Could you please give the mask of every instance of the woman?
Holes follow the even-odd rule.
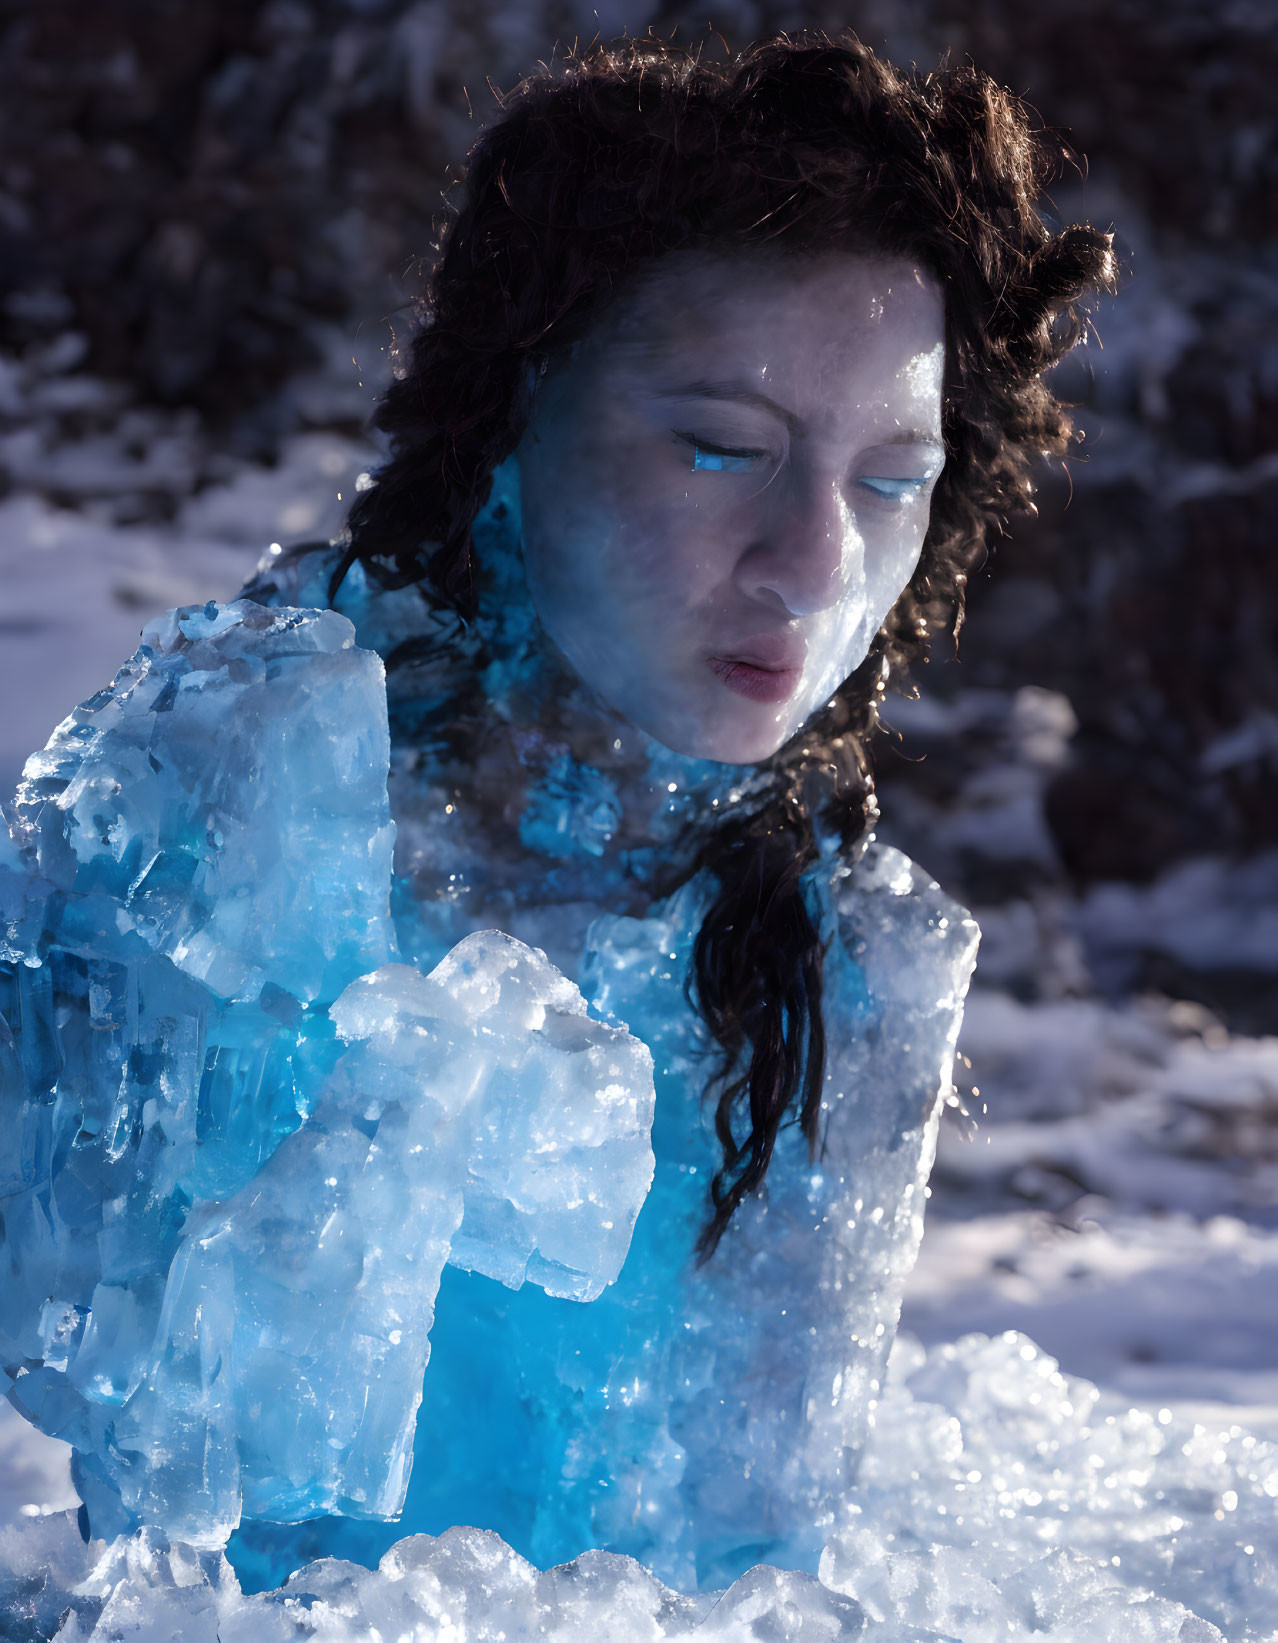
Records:
[[[867,845],[873,806],[866,747],[884,684],[936,628],[952,632],[988,527],[1030,498],[1030,459],[1066,450],[1070,422],[1040,379],[1080,334],[1079,295],[1113,278],[1109,239],[1084,226],[1052,232],[1034,208],[1052,153],[1015,100],[971,69],[903,76],[856,42],[777,38],[717,65],[648,41],[590,53],[524,83],[478,146],[429,288],[428,315],[379,414],[392,457],[354,507],[346,542],[269,565],[236,606],[177,613],[27,769],[12,884],[11,1072],[26,1142],[5,1225],[21,1271],[4,1362],[19,1407],[72,1440],[92,1533],[155,1521],[200,1544],[225,1540],[246,1584],[274,1583],[319,1550],[371,1558],[401,1534],[475,1521],[545,1566],[596,1544],[638,1556],[674,1585],[717,1587],[759,1560],[813,1569],[851,1478],[919,1236],[924,1185],[975,941],[973,925],[899,855]]]

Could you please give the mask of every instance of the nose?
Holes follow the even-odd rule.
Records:
[[[793,476],[786,485],[775,484],[759,496],[749,546],[737,564],[737,585],[756,602],[768,605],[779,603],[791,617],[809,616],[837,605],[863,566],[864,544],[837,479]]]

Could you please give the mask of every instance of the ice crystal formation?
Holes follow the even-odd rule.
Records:
[[[151,625],[135,658],[28,763],[0,869],[4,925],[0,1058],[5,1129],[0,1367],[9,1398],[32,1422],[72,1444],[85,1547],[70,1520],[41,1520],[10,1539],[0,1603],[68,1643],[135,1623],[191,1636],[575,1636],[963,1637],[1216,1638],[1178,1599],[1256,1636],[1272,1598],[1272,1524],[1278,1462],[1265,1444],[1187,1437],[1148,1417],[1113,1418],[1026,1341],[970,1341],[924,1360],[905,1346],[885,1378],[976,938],[974,924],[898,852],[875,845],[853,866],[825,847],[806,884],[826,945],[827,1072],[818,1150],[783,1128],[764,1192],[745,1201],[709,1264],[692,1260],[720,1152],[701,1098],[712,1058],[684,985],[710,887],[700,875],[639,911],[627,911],[608,849],[629,803],[615,774],[550,747],[533,760],[518,833],[531,873],[489,887],[504,929],[477,928],[469,896],[484,890],[482,838],[456,820],[443,762],[419,735],[430,669],[386,690],[400,604],[355,589],[348,619],[276,581],[229,605],[184,608]],[[748,801],[751,773],[696,766],[648,748],[649,840],[676,839],[691,810]],[[490,620],[486,707],[497,725],[536,680],[526,606],[508,584]],[[1211,1543],[1216,1578],[1176,1550],[1175,1524]],[[42,1558],[65,1566],[67,1586],[30,1579]],[[487,543],[497,583],[511,566]]]
[[[227,1544],[248,1578],[273,1585],[312,1551],[343,1549],[369,1560],[406,1529],[481,1523],[544,1565],[598,1545],[639,1557],[673,1584],[719,1586],[765,1556],[811,1569],[861,1448],[921,1228],[922,1192],[976,937],[972,924],[893,851],[871,852],[854,875],[832,854],[810,876],[825,937],[831,1045],[818,1156],[794,1128],[784,1132],[766,1190],[741,1209],[717,1258],[699,1270],[691,1260],[719,1150],[702,1109],[709,1049],[684,987],[709,888],[700,875],[638,917],[609,911],[599,892],[571,980],[545,954],[569,951],[537,861],[586,874],[620,819],[611,776],[560,752],[545,760],[522,809],[523,874],[508,899],[511,920],[545,939],[468,928],[465,898],[422,891],[485,870],[459,843],[450,875],[437,765],[393,753],[382,659],[396,639],[372,596],[354,614],[243,601],[181,610],[154,624],[115,683],[70,716],[24,773],[7,876],[7,1122],[18,1139],[6,1178],[3,1361],[10,1397],[33,1421],[74,1445],[76,1479],[94,1536],[150,1526],[198,1547]],[[538,672],[535,626],[497,537],[507,516],[499,496],[484,527],[497,576],[486,691],[497,717]],[[675,760],[680,779],[649,781],[670,837],[707,791],[751,776]]]

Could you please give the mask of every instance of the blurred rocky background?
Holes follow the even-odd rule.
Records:
[[[1068,467],[1043,472],[1037,517],[1020,519],[975,582],[958,660],[940,654],[919,674],[920,699],[894,701],[880,751],[883,830],[977,912],[986,935],[962,1045],[966,1060],[940,1151],[930,1231],[906,1320],[927,1338],[1020,1326],[1075,1370],[1131,1396],[1238,1409],[1278,1431],[1278,469],[1278,6],[1264,0],[697,0],[178,0],[0,0],[0,786],[10,788],[24,756],[133,649],[141,622],[169,604],[231,594],[265,547],[335,530],[358,474],[377,460],[363,429],[446,187],[503,87],[574,40],[652,29],[717,51],[779,28],[850,26],[899,63],[968,56],[1023,95],[1081,156],[1050,190],[1053,212],[1116,230],[1123,289],[1094,305],[1096,338],[1058,373],[1088,437]]]

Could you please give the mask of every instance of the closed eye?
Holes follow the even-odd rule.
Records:
[[[928,482],[930,476],[906,478],[895,478],[872,476],[861,477],[859,483],[877,495],[894,502],[900,502],[922,489]]]
[[[755,448],[735,448],[716,445],[689,433],[677,433],[677,437],[691,447],[693,455],[692,470],[701,470],[731,472],[747,472],[755,470],[761,462],[768,460],[769,452]]]

